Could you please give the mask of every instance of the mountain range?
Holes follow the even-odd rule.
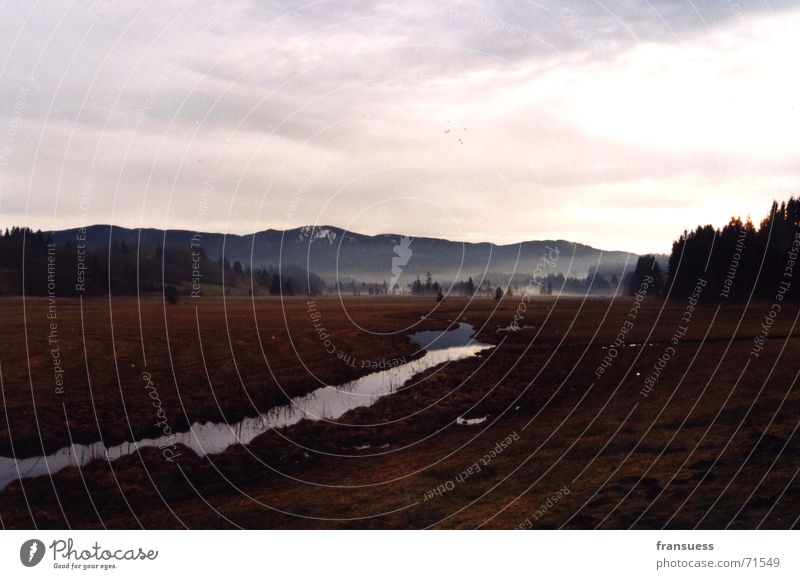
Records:
[[[80,239],[91,249],[108,247],[111,242],[150,246],[181,247],[203,250],[209,258],[216,260],[222,257],[230,261],[259,268],[290,266],[301,267],[317,274],[329,283],[354,280],[378,283],[387,282],[409,284],[419,275],[423,280],[428,271],[439,280],[494,279],[513,277],[514,281],[522,283],[536,273],[540,277],[555,274],[583,278],[595,271],[608,276],[614,274],[620,276],[634,268],[638,255],[622,251],[605,251],[586,245],[564,240],[535,240],[503,245],[486,242],[470,243],[430,237],[407,237],[400,234],[363,235],[332,226],[306,226],[285,230],[270,229],[243,235],[146,228],[136,229],[105,225],[62,230],[52,233],[56,244],[76,243]]]

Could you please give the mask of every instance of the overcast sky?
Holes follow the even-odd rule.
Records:
[[[108,0],[61,2],[5,1],[0,7],[0,210],[3,224],[49,229],[97,223],[239,233],[327,223],[363,233],[398,233],[506,243],[529,239],[565,238],[607,249],[665,252],[682,229],[704,223],[722,224],[732,213],[762,219],[772,199],[800,193],[800,73],[800,3],[703,0],[529,2],[524,0],[435,3],[431,2],[135,2]]]

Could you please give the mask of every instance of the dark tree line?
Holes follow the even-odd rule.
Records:
[[[476,291],[476,286],[471,276],[465,281],[459,281],[452,284],[448,292],[451,294],[466,296],[470,297],[474,295]]]
[[[599,296],[614,295],[620,285],[619,277],[615,274],[607,275],[596,272],[590,272],[586,278],[566,277],[561,273],[551,274],[543,278],[536,280],[541,294],[546,295],[558,294],[593,295]]]
[[[123,294],[164,291],[171,296],[178,292],[191,295],[194,289],[204,296],[210,286],[250,288],[246,291],[273,295],[318,294],[324,292],[324,282],[318,277],[299,268],[287,268],[279,272],[272,268],[251,270],[247,264],[220,258],[214,260],[208,257],[202,248],[150,246],[133,246],[123,242],[112,241],[111,247],[92,249],[85,248],[80,239],[57,246],[52,245],[50,236],[40,231],[13,227],[0,236],[0,293],[36,295],[52,294],[62,296]]]
[[[418,275],[414,282],[410,286],[410,290],[413,295],[437,295],[441,293],[441,286],[437,281],[433,281],[431,273],[427,272],[425,282],[422,282]]]
[[[629,296],[635,296],[639,291],[649,296],[662,297],[664,292],[664,273],[657,260],[657,256],[650,254],[639,256],[634,271],[629,274],[627,282],[627,292]]]
[[[792,266],[800,240],[798,236],[800,221],[800,199],[791,198],[780,204],[774,201],[770,211],[757,228],[749,218],[744,222],[739,218],[733,218],[720,230],[707,224],[692,231],[685,231],[673,245],[669,260],[667,289],[671,287],[670,296],[677,299],[684,299],[690,295],[700,277],[708,282],[700,299],[706,302],[723,302],[749,299],[751,295],[755,298],[774,298],[782,282],[791,282],[784,299],[800,299],[800,279],[793,279],[795,271],[787,275],[787,266]]]

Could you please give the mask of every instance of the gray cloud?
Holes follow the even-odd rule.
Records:
[[[112,0],[72,4],[7,2],[0,11],[0,209],[7,225],[24,223],[48,229],[95,222],[240,231],[324,222],[374,234],[382,231],[502,242],[556,236],[613,248],[663,251],[683,228],[705,218],[720,223],[731,213],[763,212],[770,198],[798,192],[797,112],[790,97],[798,86],[792,70],[793,26],[800,22],[795,1],[746,6],[724,0],[700,2],[486,1],[431,3],[289,2],[162,2],[144,8]],[[652,208],[663,208],[657,227],[642,227],[639,223]],[[200,192],[213,183],[201,224],[196,218]]]

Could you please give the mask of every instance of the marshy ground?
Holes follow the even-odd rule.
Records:
[[[476,356],[429,370],[395,393],[333,421],[307,421],[257,437],[252,443],[201,458],[184,448],[173,462],[154,447],[110,463],[100,460],[52,475],[15,481],[0,492],[0,521],[5,528],[226,528],[560,528],[792,528],[800,515],[797,428],[800,418],[800,332],[797,306],[785,304],[770,326],[762,349],[753,349],[772,303],[697,306],[687,318],[688,303],[648,299],[637,309],[632,298],[540,298],[520,310],[520,297],[472,300],[365,296],[308,298],[209,298],[165,306],[159,298],[58,300],[53,319],[45,299],[6,298],[0,301],[2,396],[4,412],[0,414],[0,456],[24,458],[50,453],[70,444],[103,441],[108,445],[160,434],[165,420],[174,431],[186,430],[193,421],[236,422],[328,384],[338,384],[421,355],[407,334],[422,330],[443,330],[462,320],[474,325],[479,341],[496,345]],[[515,314],[522,314],[519,331],[506,331]],[[152,391],[156,390],[162,421],[155,414]],[[624,343],[613,344],[624,326]]]

